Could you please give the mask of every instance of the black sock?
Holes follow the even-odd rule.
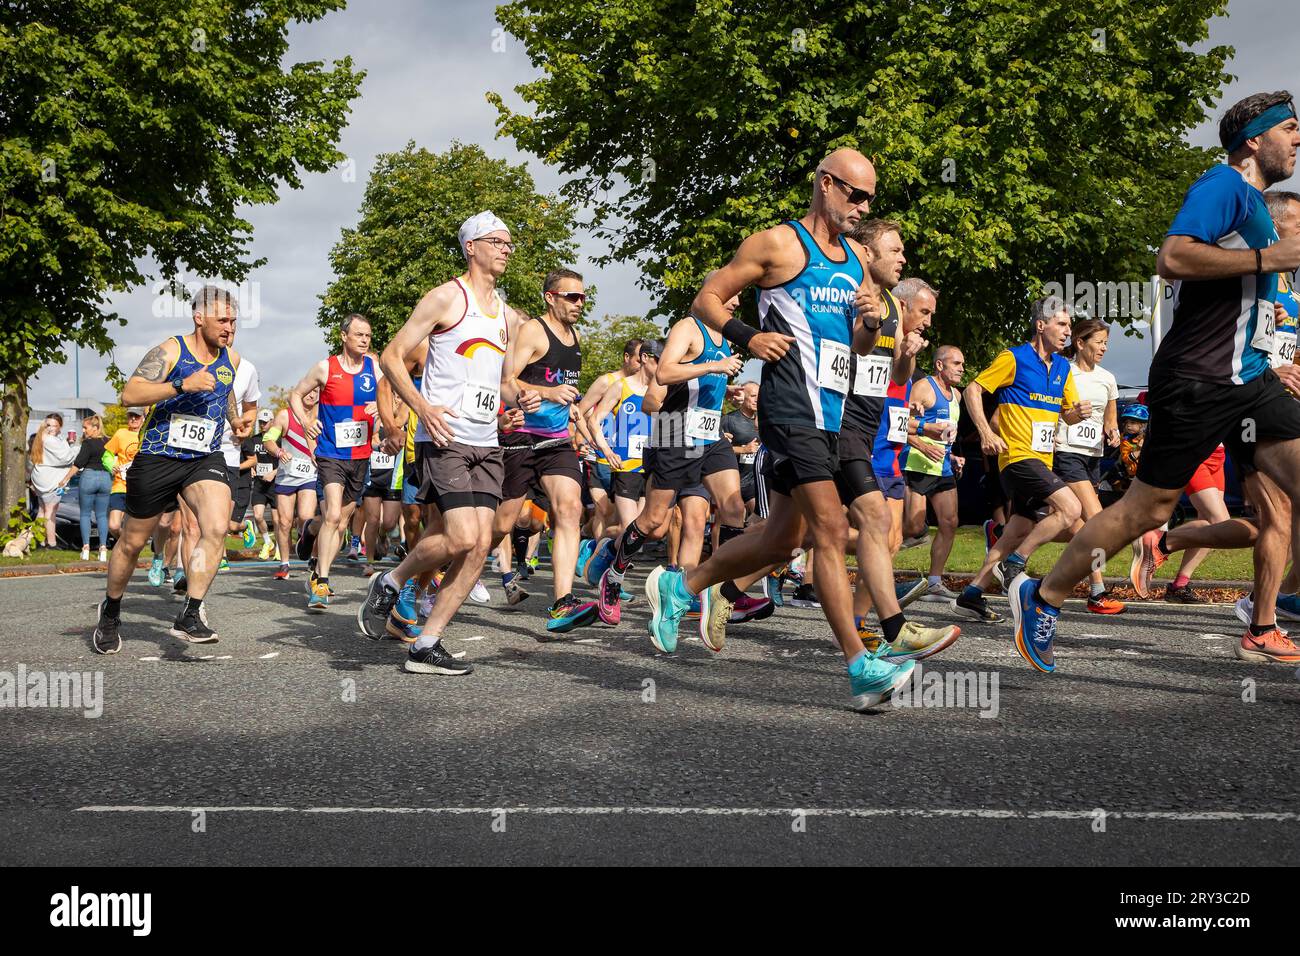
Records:
[[[104,601],[103,614],[109,618],[118,618],[120,614],[121,597],[116,598],[112,598],[106,595]]]
[[[745,595],[733,581],[726,581],[721,586],[721,592],[724,598],[733,603]]]
[[[719,546],[723,545],[733,538],[743,535],[746,530],[742,527],[738,527],[721,525],[719,531]]]
[[[318,583],[324,584],[328,586],[328,576],[324,576],[324,577],[317,575],[315,579]]]
[[[617,574],[624,574],[631,562],[631,557],[635,555],[641,548],[646,536],[633,519],[628,525],[617,542],[613,567]]]
[[[1269,624],[1263,624],[1259,625],[1251,624],[1249,628],[1251,635],[1256,637],[1260,637],[1276,628],[1276,621]]]
[[[183,612],[183,616],[190,617],[198,617],[202,604],[202,599],[198,599],[191,597],[187,597]]]
[[[905,622],[905,617],[902,612],[896,614],[880,621],[882,632],[886,641],[890,643],[896,640]]]
[[[1157,548],[1162,554],[1167,556],[1170,552],[1167,542],[1167,532],[1161,532],[1160,536],[1157,543]]]
[[[516,529],[512,531],[510,538],[513,555],[513,560],[517,563],[521,564],[525,562],[527,557],[528,543],[531,534],[525,529]]]

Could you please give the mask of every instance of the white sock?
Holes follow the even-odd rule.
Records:
[[[929,575],[927,579],[929,585],[932,587],[942,586],[941,575]]]
[[[394,572],[390,570],[385,574],[384,583],[396,591],[400,591],[402,587],[402,584],[398,582],[394,576]]]
[[[420,651],[434,646],[440,642],[440,635],[426,636],[422,635],[415,643],[412,649],[412,653]]]

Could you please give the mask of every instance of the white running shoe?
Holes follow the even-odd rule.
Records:
[[[83,545],[80,554],[80,561],[90,561],[90,550],[88,545]]]
[[[108,552],[105,547],[101,547],[99,551],[98,558],[99,563],[106,563],[108,560]]]
[[[475,584],[469,595],[470,599],[480,604],[486,604],[490,603],[491,597],[490,593],[480,578]]]

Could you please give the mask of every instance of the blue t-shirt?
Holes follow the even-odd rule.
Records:
[[[1273,323],[1273,303],[1278,298],[1276,273],[1252,274],[1212,280],[1180,280],[1174,282],[1173,321],[1152,362],[1151,371],[1222,384],[1244,384],[1263,374],[1270,364],[1269,333]],[[1190,187],[1167,235],[1186,236],[1227,249],[1263,249],[1279,239],[1260,190],[1247,182],[1238,170],[1224,164],[1211,168]]]

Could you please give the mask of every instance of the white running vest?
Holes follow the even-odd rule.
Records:
[[[508,342],[508,327],[504,303],[499,293],[493,292],[494,315],[488,315],[481,309],[469,285],[457,277],[456,282],[465,297],[465,313],[453,327],[431,333],[420,393],[433,406],[445,406],[457,412],[459,417],[445,416],[445,421],[459,443],[481,447],[498,447],[497,415],[501,402],[499,393],[502,370]],[[415,432],[415,442],[432,440],[421,421]]]

